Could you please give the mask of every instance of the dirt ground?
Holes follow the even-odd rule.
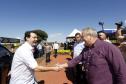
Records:
[[[66,75],[65,70],[66,69],[62,70],[58,72],[53,71],[45,72],[37,72],[35,73],[36,77],[36,78],[39,82],[40,80],[44,81],[44,84],[72,84],[70,80],[69,81]],[[41,58],[37,59],[38,64],[45,66],[55,66],[56,63],[63,63],[67,62],[67,59],[65,58],[70,58],[70,56],[68,55],[58,55],[57,59],[56,57],[55,59],[51,54],[51,62],[48,64],[45,63],[45,59]]]

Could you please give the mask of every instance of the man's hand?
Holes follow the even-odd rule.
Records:
[[[65,63],[63,64],[57,64],[55,65],[61,69],[63,69],[69,66],[67,65],[69,64]]]
[[[57,66],[55,68],[54,66],[54,71],[58,71],[62,70],[62,68]]]

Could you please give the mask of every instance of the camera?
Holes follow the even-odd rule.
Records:
[[[115,24],[115,25],[120,26],[124,25],[123,24],[123,22],[121,21],[116,23]]]

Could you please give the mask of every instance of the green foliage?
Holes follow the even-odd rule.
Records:
[[[3,44],[3,46],[7,48],[7,44],[5,44],[7,43]]]
[[[58,54],[70,54],[71,52],[71,50],[58,50],[58,52],[57,50]]]
[[[41,42],[43,40],[47,40],[48,36],[48,34],[46,32],[39,29],[35,30],[33,30],[36,34],[37,32],[38,38],[38,42]]]

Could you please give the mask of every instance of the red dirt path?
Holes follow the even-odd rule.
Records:
[[[40,80],[44,80],[44,84],[72,84],[71,81],[68,80],[64,71],[66,70],[62,70],[58,72],[53,71],[45,72],[37,72],[35,73],[37,81],[38,80],[39,81]],[[62,55],[58,55],[57,59],[56,57],[55,59],[52,55],[51,58],[51,60],[50,64],[46,64],[44,59],[43,61],[41,58],[37,59],[38,63],[39,64],[45,66],[55,66],[56,63],[64,63],[68,61],[65,59],[70,57],[68,56]]]

